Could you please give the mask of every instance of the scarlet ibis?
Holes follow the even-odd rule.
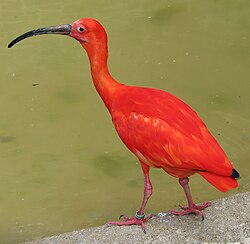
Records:
[[[176,215],[185,215],[190,213],[194,213],[200,216],[204,219],[202,211],[206,207],[210,206],[210,202],[206,202],[200,205],[195,205],[192,199],[188,183],[191,175],[198,173],[216,188],[223,192],[227,191],[238,186],[238,182],[234,179],[239,177],[239,173],[235,169],[223,150],[193,109],[182,101],[168,92],[156,89],[124,85],[118,82],[110,75],[107,64],[108,54],[107,39],[107,35],[103,26],[96,20],[88,18],[84,18],[76,21],[70,24],[41,28],[27,32],[13,40],[8,46],[10,48],[18,42],[28,37],[45,34],[57,34],[68,35],[79,41],[87,53],[89,58],[92,78],[96,89],[110,113],[117,132],[123,142],[132,153],[134,153],[140,162],[144,176],[144,196],[140,209],[136,212],[135,217],[124,217],[123,221],[110,221],[109,224],[114,225],[140,225],[144,230],[144,222],[152,216],[145,217],[144,210],[148,200],[152,194],[152,185],[150,181],[149,174],[150,167],[161,168],[169,174],[179,179],[179,183],[183,187],[188,203],[188,207],[182,207],[180,211],[174,210],[170,212]]]

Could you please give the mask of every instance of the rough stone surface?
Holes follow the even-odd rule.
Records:
[[[250,192],[242,193],[226,198],[214,201],[211,207],[204,210],[205,218],[203,222],[199,216],[191,215],[179,217],[171,215],[167,213],[159,213],[157,217],[153,218],[146,223],[146,233],[145,235],[139,226],[124,226],[120,227],[116,226],[103,226],[76,231],[29,242],[25,244],[65,244],[72,243],[76,244],[95,243],[117,243],[115,244],[124,243],[168,243],[172,244],[189,243],[195,244],[216,243],[237,243],[250,244]]]

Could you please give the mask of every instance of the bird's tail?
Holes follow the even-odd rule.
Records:
[[[238,172],[235,170],[233,170],[232,175],[228,177],[214,174],[209,172],[198,172],[201,176],[207,180],[208,182],[214,186],[219,190],[223,192],[225,192],[233,188],[236,188],[238,185],[238,183],[236,179],[234,179],[239,177],[239,176]]]

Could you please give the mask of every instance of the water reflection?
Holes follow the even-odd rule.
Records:
[[[11,136],[0,136],[0,143],[7,143],[12,141],[15,140],[15,137]]]

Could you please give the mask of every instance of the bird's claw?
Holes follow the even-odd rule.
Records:
[[[195,205],[191,208],[194,208],[198,210],[202,210],[210,206],[211,206],[211,202],[205,202],[200,205]],[[177,205],[183,210],[185,210],[189,209],[189,207],[185,207],[180,204]]]
[[[119,216],[119,221],[123,216],[124,218],[124,214],[122,214]]]
[[[180,216],[186,215],[192,213],[196,214],[200,216],[201,216],[202,220],[204,220],[204,214],[200,211],[202,210],[210,206],[211,206],[211,202],[204,202],[203,204],[199,205],[195,205],[195,204],[191,206],[186,207],[182,206],[179,203],[179,207],[183,210],[174,210],[168,211],[172,214]]]
[[[156,215],[154,214],[152,214],[144,218],[140,219],[139,219],[135,217],[129,217],[122,215],[118,218],[121,219],[122,217],[123,221],[110,221],[106,224],[109,226],[114,225],[120,226],[135,225],[140,225],[144,233],[146,234],[145,226],[145,222],[149,220],[150,219]]]

